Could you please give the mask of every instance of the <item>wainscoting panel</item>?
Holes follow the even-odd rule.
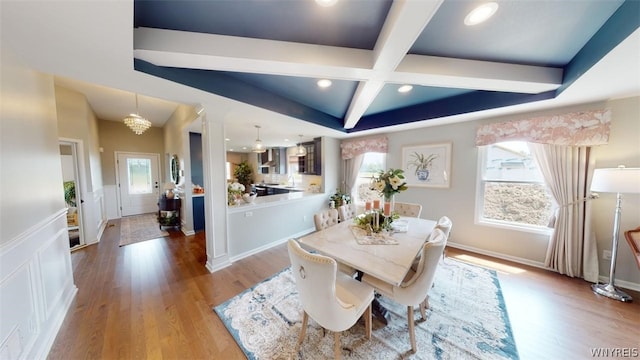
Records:
[[[73,282],[73,275],[69,247],[65,208],[57,212],[3,245],[0,249],[0,266],[3,277],[0,281],[1,310],[0,315],[0,359],[45,359],[77,290]]]

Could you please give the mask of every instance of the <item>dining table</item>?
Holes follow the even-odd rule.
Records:
[[[363,272],[395,286],[400,285],[411,267],[413,261],[421,250],[423,245],[437,223],[432,220],[402,216],[394,223],[404,225],[384,235],[384,244],[373,244],[363,240],[361,230],[353,221],[348,220],[301,237],[297,240],[305,247],[332,258],[341,263]]]

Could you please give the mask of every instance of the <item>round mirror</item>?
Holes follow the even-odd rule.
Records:
[[[180,164],[178,156],[175,154],[171,156],[170,161],[170,173],[171,179],[174,184],[179,185],[180,183]]]

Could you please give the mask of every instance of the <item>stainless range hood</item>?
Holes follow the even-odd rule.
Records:
[[[276,165],[275,161],[273,159],[273,152],[272,154],[273,148],[272,150],[271,148],[266,150],[268,155],[268,161],[264,163],[259,166],[261,168],[265,168],[272,167]]]

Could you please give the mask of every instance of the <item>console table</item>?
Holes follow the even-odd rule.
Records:
[[[175,198],[170,199],[163,195],[159,200],[158,205],[159,208],[158,213],[158,223],[161,230],[163,226],[168,227],[175,227],[179,228],[181,224],[180,219],[181,199]]]

